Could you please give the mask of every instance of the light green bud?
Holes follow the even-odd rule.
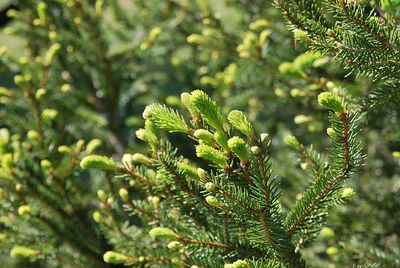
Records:
[[[182,104],[186,107],[192,116],[198,116],[199,114],[199,113],[195,108],[192,103],[192,97],[188,92],[187,94],[186,92],[181,94],[181,100]]]
[[[37,6],[37,10],[39,17],[40,25],[44,25],[46,24],[47,16],[47,4],[44,2],[39,2]]]
[[[133,163],[132,155],[130,154],[124,154],[122,158],[122,162],[124,166],[127,170],[132,170],[133,168],[133,166],[132,161]]]
[[[41,251],[30,248],[23,246],[21,246],[15,245],[10,252],[10,256],[13,258],[28,258],[35,257],[40,255],[40,252]]]
[[[85,153],[88,155],[92,154],[97,148],[101,146],[102,142],[100,139],[92,139],[86,146]]]
[[[97,189],[97,193],[98,199],[102,202],[106,202],[107,198],[107,196],[104,190],[100,189],[98,191]]]
[[[201,180],[206,181],[208,180],[208,176],[207,172],[203,169],[201,168],[197,168],[197,174],[198,176]]]
[[[215,196],[210,196],[212,195],[205,197],[205,200],[210,206],[218,208],[224,207],[223,206],[218,200]]]
[[[47,159],[43,159],[42,161],[41,159],[40,165],[42,169],[47,171],[48,170],[52,167],[52,163]]]
[[[120,190],[119,188],[119,195],[123,201],[127,202],[129,200],[129,196],[128,192],[125,188],[121,188]]]
[[[18,214],[21,216],[25,216],[30,214],[31,212],[31,207],[28,205],[23,205],[19,207],[18,208]]]
[[[149,33],[148,41],[152,43],[155,42],[158,37],[162,32],[162,29],[159,27],[155,27],[151,29]]]
[[[250,29],[255,31],[259,31],[264,29],[270,26],[270,22],[268,20],[264,19],[261,19],[257,20],[251,23],[249,26]]]
[[[256,146],[252,146],[250,149],[251,151],[254,155],[258,155],[261,151],[260,147]]]
[[[175,239],[179,237],[175,232],[168,228],[160,227],[156,227],[156,228],[151,229],[149,233],[151,237],[156,238],[162,240],[171,240]]]
[[[333,128],[327,128],[327,134],[332,138],[336,138],[337,137],[337,133],[335,132]]]
[[[199,157],[206,159],[223,168],[227,167],[228,165],[227,161],[224,155],[219,151],[215,149],[214,148],[204,144],[201,144],[196,146],[196,155]]]
[[[68,154],[72,153],[72,149],[69,147],[65,145],[62,145],[57,148],[57,149],[59,153],[64,154]]]
[[[320,233],[322,237],[329,239],[335,237],[335,232],[333,231],[334,230],[328,227],[324,227],[322,228]]]
[[[214,137],[218,144],[225,152],[229,152],[231,151],[228,145],[228,136],[224,133],[226,132],[220,132],[218,131],[214,133]]]
[[[211,182],[207,182],[205,185],[205,189],[209,192],[215,191],[213,190],[217,187],[216,186],[215,184]]]
[[[203,117],[208,124],[213,127],[220,132],[224,132],[224,127],[222,115],[220,109],[217,105],[215,101],[214,101],[204,92],[200,90],[195,90],[191,92],[192,99],[192,103],[195,108]]]
[[[70,84],[65,83],[65,84],[62,85],[60,89],[61,91],[61,92],[65,93],[70,91],[72,88]]]
[[[41,116],[46,123],[49,123],[57,118],[58,114],[58,111],[54,109],[44,109],[41,115]]]
[[[337,247],[331,246],[332,247],[328,247],[326,250],[326,253],[331,256],[336,255],[340,252],[339,251]]]
[[[296,137],[292,136],[293,135],[288,135],[285,139],[285,143],[291,147],[297,150],[299,150],[301,145],[300,144]]]
[[[103,218],[100,212],[99,211],[95,211],[94,213],[93,211],[92,217],[95,222],[100,223],[102,222]]]
[[[319,93],[318,100],[319,104],[323,107],[334,111],[335,112],[339,113],[344,112],[345,108],[344,105],[344,101],[337,96],[330,92],[324,92],[320,94]]]
[[[174,250],[182,248],[183,245],[178,241],[172,241],[166,246],[170,249]]]
[[[249,161],[249,153],[248,146],[244,140],[239,137],[235,136],[228,140],[228,145],[229,147],[236,156],[244,163]]]
[[[213,141],[214,143],[214,135],[210,132],[207,130],[203,129],[199,129],[194,132],[194,137],[198,138],[198,139],[202,140],[207,144],[212,144]]]
[[[40,133],[35,130],[29,130],[27,134],[26,132],[26,137],[27,135],[28,139],[32,140],[36,140],[39,139],[40,135],[38,134]]]
[[[249,265],[246,261],[242,260],[238,260],[233,263],[231,264],[226,264],[225,263],[224,268],[248,268],[249,266]]]
[[[199,34],[192,34],[188,36],[187,37],[186,39],[187,43],[191,44],[195,44],[200,45],[204,43],[204,41],[205,41],[203,36]]]
[[[341,194],[341,198],[349,198],[355,195],[355,192],[353,188],[349,187],[345,187],[345,189],[344,187]]]
[[[106,170],[115,171],[118,167],[117,163],[112,160],[112,159],[105,156],[95,155],[91,155],[85,157],[81,160],[80,165],[82,169],[95,169]]]
[[[108,251],[103,255],[103,259],[105,263],[112,264],[123,264],[129,261],[130,259],[130,257],[124,255],[113,251]]]
[[[50,65],[53,61],[54,58],[58,52],[61,48],[61,45],[58,43],[53,43],[55,44],[51,45],[46,54],[45,57],[43,64],[46,67],[50,66]]]
[[[4,146],[4,145],[8,144],[8,143],[10,139],[10,133],[8,129],[6,128],[1,128],[0,131],[0,147]]]
[[[251,124],[243,112],[236,110],[232,110],[228,115],[228,121],[238,130],[247,136],[250,137],[252,136],[254,132],[253,128]]]
[[[35,97],[38,101],[39,100],[46,94],[46,90],[44,88],[40,88],[36,91],[35,96]]]
[[[141,163],[143,164],[150,165],[154,162],[151,159],[144,155],[140,153],[136,153],[132,155],[132,160],[135,162]]]

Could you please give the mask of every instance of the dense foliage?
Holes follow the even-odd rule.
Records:
[[[399,219],[400,99],[398,76],[400,68],[399,4],[397,0],[272,1],[142,0],[58,0],[44,1],[22,0],[5,7],[9,21],[0,37],[0,258],[7,267],[217,267],[372,267],[400,267]]]

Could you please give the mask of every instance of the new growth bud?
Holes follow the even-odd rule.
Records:
[[[195,108],[203,117],[209,125],[215,128],[215,129],[219,131],[224,132],[224,128],[222,115],[220,109],[217,105],[215,101],[214,101],[204,92],[200,90],[195,90],[191,92],[192,100],[192,104]]]
[[[249,265],[246,261],[242,260],[238,260],[233,263],[231,264],[226,264],[225,263],[224,268],[248,268],[249,266]]]
[[[335,112],[340,113],[344,111],[345,109],[344,101],[337,96],[330,92],[324,92],[320,94],[319,93],[318,100],[319,104],[323,107],[331,110]]]
[[[15,246],[14,246],[10,252],[10,256],[13,258],[28,258],[35,257],[40,255],[40,251],[38,250],[37,250],[23,246],[17,246],[19,245]]]
[[[208,180],[208,176],[207,172],[203,169],[201,168],[197,168],[197,174],[201,180],[206,181]]]
[[[117,163],[115,162],[110,158],[104,156],[96,155],[91,155],[85,157],[81,160],[80,165],[82,169],[95,169],[106,170],[115,171],[118,167]]]
[[[171,240],[176,239],[179,237],[175,232],[168,228],[160,227],[156,227],[156,228],[151,229],[149,233],[151,237],[156,238],[162,240]]]
[[[215,149],[214,148],[204,144],[201,144],[196,146],[196,155],[199,157],[206,159],[223,168],[227,167],[228,165],[227,161],[224,155],[219,151]]]
[[[239,137],[236,136],[229,139],[228,144],[229,147],[235,155],[239,158],[241,162],[245,163],[249,161],[249,153],[248,146],[244,140]]]
[[[212,195],[205,197],[205,200],[210,206],[218,208],[222,208],[223,207],[223,203],[222,205],[215,196],[210,196]]]
[[[299,150],[301,145],[300,144],[296,137],[295,137],[291,135],[290,135],[285,138],[285,143],[291,147],[297,150]]]
[[[125,188],[121,188],[119,191],[119,195],[123,201],[128,202],[129,198],[129,194],[128,192]]]
[[[228,121],[238,130],[247,136],[250,137],[253,135],[253,128],[251,124],[243,112],[236,110],[232,110],[228,115]]]
[[[129,257],[119,253],[112,251],[108,251],[103,255],[103,259],[105,263],[112,264],[123,264],[130,260],[130,258]]]

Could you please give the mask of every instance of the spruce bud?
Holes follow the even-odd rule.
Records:
[[[195,90],[191,92],[192,99],[192,103],[195,108],[203,117],[208,124],[213,127],[219,131],[224,132],[224,128],[222,115],[220,109],[217,105],[215,101],[214,101],[204,92],[200,90]]]
[[[92,139],[86,146],[85,154],[86,153],[88,155],[92,154],[97,148],[101,146],[102,142],[100,139]]]
[[[48,170],[52,167],[52,163],[47,159],[43,159],[42,161],[41,159],[40,165],[42,169],[47,171]]]
[[[10,253],[10,256],[13,258],[28,258],[35,257],[40,255],[40,251],[38,250],[37,250],[23,246],[18,246],[18,245],[13,247]]]
[[[119,253],[112,251],[108,251],[103,255],[103,259],[105,263],[112,264],[123,264],[130,260],[130,258],[129,257]]]
[[[199,34],[192,34],[188,36],[187,37],[186,39],[187,43],[191,44],[195,44],[199,45],[203,44],[203,43],[205,40],[203,36]]]
[[[292,136],[293,135],[288,135],[285,139],[285,143],[291,147],[297,150],[299,150],[301,145],[300,144],[296,137]]]
[[[333,128],[327,128],[327,134],[332,138],[336,138],[337,136],[337,134]]]
[[[339,251],[337,247],[331,246],[332,247],[328,247],[326,250],[326,253],[331,256],[336,255],[340,252]]]
[[[122,162],[125,168],[130,171],[134,168],[133,167],[132,161],[133,163],[132,155],[130,154],[124,154],[122,158]]]
[[[179,249],[183,246],[182,245],[179,241],[172,241],[166,246],[170,249],[174,249],[172,250]]]
[[[93,212],[92,216],[94,221],[98,223],[101,223],[103,219],[103,218],[100,212],[98,211],[94,211],[96,212]]]
[[[331,110],[335,112],[340,113],[344,111],[344,109],[345,109],[343,100],[333,94],[334,93],[328,92],[324,92],[320,94],[319,93],[318,100],[319,104],[323,107]]]
[[[28,205],[23,205],[19,207],[18,210],[18,214],[21,216],[25,216],[30,214],[31,212],[31,207]]]
[[[47,14],[47,4],[44,2],[40,2],[39,4],[38,2],[37,9],[38,15],[39,17],[40,25],[44,26],[46,24]]]
[[[33,140],[37,140],[40,136],[38,132],[34,130],[29,130],[27,133],[27,135],[28,139]]]
[[[40,88],[36,91],[35,96],[35,97],[38,101],[39,100],[46,94],[46,90],[44,88]]]
[[[128,192],[125,188],[121,188],[120,190],[119,188],[119,195],[123,201],[128,202],[129,198],[129,196]]]
[[[188,93],[186,93],[186,92],[181,94],[181,100],[182,104],[186,107],[192,116],[196,116],[199,115],[199,111],[198,113],[192,103],[192,96]]]
[[[207,181],[208,180],[208,176],[207,172],[203,169],[201,168],[197,168],[197,174],[199,178],[203,181]]]
[[[72,152],[71,148],[65,145],[60,145],[57,149],[58,152],[62,154],[68,154],[72,153]]]
[[[50,65],[53,61],[54,58],[58,52],[61,48],[61,45],[58,43],[56,43],[51,46],[50,47],[47,52],[45,56],[45,58],[43,64],[46,67],[50,66]]]
[[[327,227],[324,227],[322,228],[320,233],[322,237],[327,238],[327,239],[335,237],[335,233],[334,232],[331,228]]]
[[[238,130],[247,136],[250,137],[253,135],[253,128],[251,124],[243,112],[236,110],[232,110],[228,115],[228,121]]]
[[[85,157],[81,160],[80,165],[82,169],[95,169],[106,170],[115,171],[118,167],[117,163],[112,160],[112,159],[105,156],[95,155],[91,155]]]
[[[212,143],[214,140],[214,135],[210,132],[207,130],[203,129],[199,129],[194,132],[194,137],[199,138],[197,139],[202,140],[207,144],[212,144]]]
[[[258,20],[257,20],[249,25],[249,28],[252,30],[256,31],[260,31],[270,26],[270,22],[268,20],[264,19],[260,19]]]
[[[212,195],[205,197],[205,200],[210,206],[218,208],[224,207],[223,206],[218,200],[215,196],[210,196]]]
[[[269,138],[269,134],[267,133],[261,133],[260,135],[260,139],[262,143],[264,143],[268,142]]]
[[[178,236],[175,232],[168,228],[160,227],[156,227],[156,228],[151,229],[149,233],[151,237],[156,238],[162,240],[172,240],[178,238]]]
[[[205,185],[205,189],[209,192],[215,191],[213,190],[217,187],[216,186],[215,184],[211,182],[207,182]]]
[[[107,198],[107,196],[104,190],[100,189],[98,191],[97,189],[97,193],[98,199],[102,202],[106,202]]]
[[[204,144],[201,144],[196,146],[196,154],[197,156],[205,159],[208,160],[221,167],[224,168],[228,165],[227,161],[224,155],[219,151],[215,149],[214,148]]]
[[[132,155],[132,160],[135,162],[141,163],[143,164],[150,165],[154,162],[151,159],[144,155],[140,153],[136,153]]]
[[[216,131],[214,134],[214,137],[218,144],[225,152],[229,152],[231,151],[228,145],[228,136],[223,132]]]
[[[355,191],[352,189],[354,188],[348,187],[344,188],[343,188],[341,195],[341,198],[349,198],[353,196],[354,194],[355,196]]]
[[[252,146],[250,150],[251,150],[251,151],[254,155],[258,155],[261,151],[260,147],[256,146]]]
[[[248,162],[249,158],[249,153],[248,146],[244,140],[239,137],[235,136],[228,140],[228,145],[229,147],[232,151],[243,163]]]
[[[59,115],[57,110],[53,109],[44,109],[41,115],[41,116],[45,123],[51,123],[51,121],[55,120],[57,117]]]
[[[10,133],[8,129],[6,128],[1,128],[0,131],[0,147],[4,146],[4,145],[8,144],[8,143],[10,139]]]
[[[248,268],[249,266],[249,265],[246,261],[242,260],[238,260],[233,263],[231,264],[226,264],[225,263],[224,268]]]

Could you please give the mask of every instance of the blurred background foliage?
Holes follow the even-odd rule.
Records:
[[[0,2],[2,30],[0,34],[0,86],[5,89],[0,92],[0,127],[9,129],[14,141],[26,145],[21,152],[26,161],[33,170],[41,169],[40,160],[45,157],[37,153],[42,146],[48,157],[62,159],[61,145],[74,146],[78,140],[100,139],[103,143],[99,152],[120,156],[124,152],[140,152],[144,146],[133,134],[143,123],[141,115],[145,105],[158,101],[183,110],[178,100],[180,93],[197,88],[205,89],[225,110],[240,109],[246,112],[260,130],[268,132],[272,140],[273,170],[277,173],[287,196],[282,196],[283,206],[288,207],[306,185],[304,166],[284,142],[285,135],[293,134],[306,146],[313,144],[314,149],[321,152],[327,145],[327,121],[316,103],[316,96],[323,91],[330,90],[342,95],[355,107],[363,112],[363,142],[367,156],[364,167],[349,183],[356,193],[347,205],[338,207],[330,217],[328,225],[314,246],[305,251],[306,259],[316,267],[343,267],[344,263],[359,264],[385,257],[382,251],[400,255],[400,182],[399,163],[400,139],[399,106],[379,107],[366,111],[362,101],[370,94],[372,80],[349,74],[331,57],[309,52],[302,36],[288,30],[279,12],[270,1],[258,0],[191,1],[179,0],[134,0],[104,1],[60,0],[46,1],[45,17],[41,16],[37,1],[25,0],[21,1],[4,1]],[[17,194],[7,193],[2,202],[0,236],[1,258],[8,268],[12,263],[18,267],[77,267],[74,259],[79,253],[64,246],[65,238],[46,232],[42,225],[31,225],[33,219],[19,218]],[[84,228],[90,228],[88,241],[101,252],[111,247],[90,218],[94,207],[98,206],[95,195],[96,190],[106,186],[106,178],[87,174],[74,167],[68,175],[72,184],[82,188],[81,194],[70,194],[84,219]],[[11,246],[22,242],[41,245],[50,252],[55,249],[68,254],[60,258],[56,250],[46,258],[21,261],[8,258]],[[27,135],[30,130],[38,131],[36,108],[41,113],[46,109],[55,109],[59,116],[47,125],[42,126],[44,147]],[[53,44],[59,44],[60,48],[49,66],[42,64]],[[30,204],[40,211],[45,207],[27,189],[26,194]],[[182,152],[189,158],[194,158],[193,145],[187,144]],[[30,94],[36,94],[40,87],[45,90],[42,97],[30,103]],[[24,81],[32,84],[30,93],[23,86]],[[174,144],[186,144],[177,134]],[[61,231],[75,230],[72,223]],[[399,9],[389,6],[391,12],[398,15]],[[11,229],[15,236],[10,238],[5,234]],[[23,82],[16,80],[15,75],[21,75]],[[12,187],[25,183],[13,182]],[[60,192],[54,191],[52,199]]]

